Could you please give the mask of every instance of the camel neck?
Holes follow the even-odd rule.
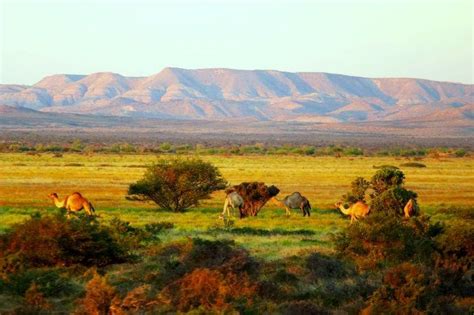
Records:
[[[339,205],[339,209],[345,214],[348,215],[349,213],[350,208],[348,209],[344,208],[344,207],[343,205]]]
[[[65,201],[64,200],[62,201],[59,200],[58,197],[54,197],[53,201],[54,201],[55,206],[58,208],[63,208],[64,206]]]

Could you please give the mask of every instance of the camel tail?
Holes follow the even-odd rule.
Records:
[[[92,203],[89,202],[91,212],[94,213],[95,213],[95,209]]]

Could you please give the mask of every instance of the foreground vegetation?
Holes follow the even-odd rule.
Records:
[[[402,166],[415,161],[404,158],[382,157],[225,156],[206,156],[202,158],[214,164],[231,184],[254,180],[276,185],[283,196],[297,190],[309,198],[313,207],[312,215],[309,219],[295,212],[288,219],[282,210],[268,204],[255,217],[222,221],[217,218],[223,204],[223,191],[217,192],[199,206],[182,213],[157,210],[155,203],[143,204],[125,199],[128,187],[142,177],[146,166],[157,159],[149,155],[114,155],[65,153],[60,157],[44,153],[40,155],[0,154],[0,220],[3,233],[0,242],[0,313],[71,312],[78,314],[130,314],[140,312],[173,312],[218,313],[225,312],[293,314],[356,313],[363,310],[370,313],[468,313],[472,303],[473,212],[474,172],[472,158],[425,158],[419,162],[427,167]],[[395,214],[372,215],[351,226],[349,220],[333,209],[334,202],[348,196],[352,181],[358,177],[371,178],[382,165],[399,166],[405,175],[405,188],[417,193],[421,216],[406,220]],[[81,216],[69,221],[45,197],[54,190],[62,196],[77,190],[93,201],[100,218],[91,219]]]

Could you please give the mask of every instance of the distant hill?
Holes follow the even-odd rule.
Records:
[[[89,75],[51,75],[31,86],[19,85],[0,85],[0,103],[9,107],[0,107],[0,115],[14,107],[21,107],[24,115],[28,116],[27,108],[38,111],[31,115],[39,119],[43,117],[53,120],[58,116],[41,116],[40,113],[59,113],[146,118],[200,120],[223,120],[250,119],[254,121],[271,121],[331,124],[343,122],[378,122],[382,121],[400,122],[407,121],[440,122],[448,125],[453,121],[458,125],[472,125],[474,118],[474,85],[404,78],[378,78],[374,79],[335,74],[310,72],[293,73],[269,70],[259,70],[205,69],[191,70],[176,68],[166,68],[157,74],[147,77],[127,77],[114,73],[97,73]]]

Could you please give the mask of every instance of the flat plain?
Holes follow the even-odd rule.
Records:
[[[271,204],[266,205],[257,216],[241,220],[236,217],[233,221],[233,227],[248,228],[247,232],[240,234],[226,234],[222,220],[217,219],[223,203],[224,192],[218,192],[199,206],[184,213],[173,213],[160,210],[153,204],[125,200],[128,185],[138,180],[143,174],[146,167],[161,157],[173,157],[169,154],[161,155],[65,154],[59,158],[51,154],[31,155],[16,153],[0,154],[0,231],[25,219],[35,212],[51,212],[56,211],[47,194],[57,192],[60,197],[78,190],[91,200],[102,220],[107,221],[117,217],[139,227],[151,222],[172,222],[176,226],[162,240],[169,241],[188,237],[217,238],[230,238],[247,248],[255,255],[268,259],[276,259],[315,250],[332,251],[331,235],[350,223],[333,206],[350,188],[350,183],[356,177],[361,176],[370,179],[380,165],[392,165],[400,167],[406,175],[406,187],[417,192],[421,210],[440,220],[447,219],[446,211],[438,214],[437,210],[451,206],[474,206],[474,161],[473,157],[455,158],[425,158],[421,161],[426,167],[416,168],[400,166],[409,159],[394,157],[320,157],[264,155],[207,155],[199,157],[214,164],[231,185],[246,181],[260,181],[280,187],[280,197],[298,191],[308,197],[313,208],[311,218],[304,218],[295,210],[289,218],[284,215],[284,211]]]

